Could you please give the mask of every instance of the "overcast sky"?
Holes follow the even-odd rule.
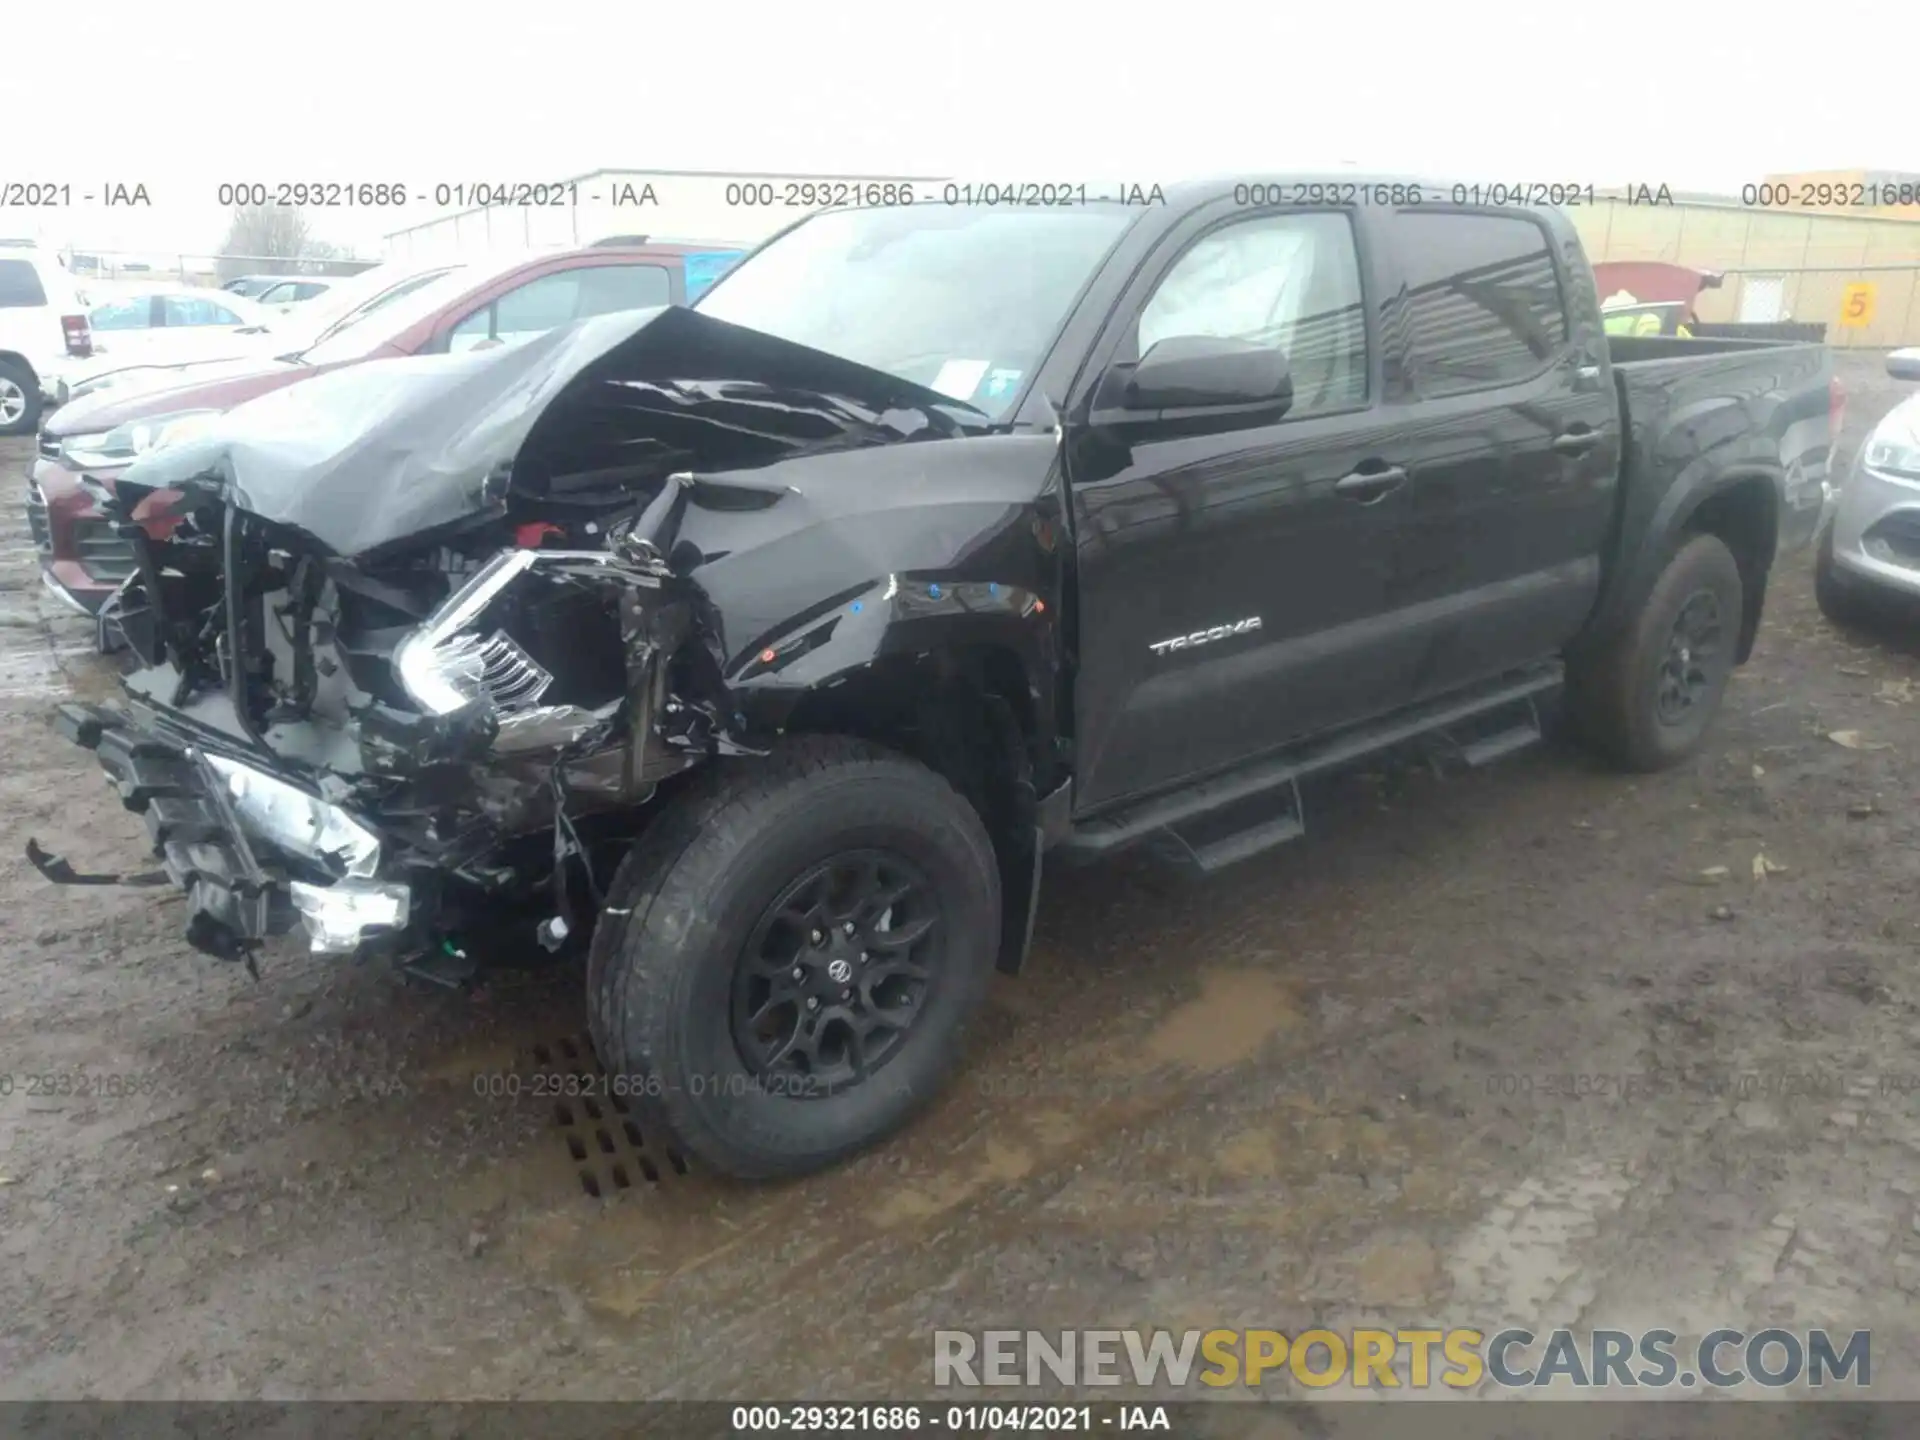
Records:
[[[1832,0],[1810,9],[1642,0],[1575,6],[1469,0],[1324,5],[1237,3],[951,6],[904,1],[654,6],[567,0],[535,7],[348,1],[293,8],[199,0],[51,5],[12,3],[0,63],[0,96],[30,127],[0,162],[0,180],[71,182],[76,196],[111,181],[145,183],[154,207],[142,213],[77,205],[65,215],[0,211],[0,230],[96,249],[214,250],[225,230],[220,181],[524,181],[612,167],[1166,180],[1192,174],[1338,167],[1507,181],[1636,182],[1729,191],[1773,171],[1855,167],[1920,170],[1920,130],[1895,31],[1904,6]],[[378,255],[381,234],[437,212],[429,202],[403,214],[333,211],[311,216],[316,234]]]

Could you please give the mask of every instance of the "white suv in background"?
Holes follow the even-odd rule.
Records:
[[[92,353],[91,329],[85,308],[72,278],[52,254],[35,246],[0,241],[0,436],[30,434],[36,429],[45,397],[59,371],[73,359],[86,358]]]

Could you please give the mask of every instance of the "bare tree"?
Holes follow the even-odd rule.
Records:
[[[325,263],[339,255],[339,248],[312,235],[303,212],[297,208],[268,205],[235,206],[216,267],[220,283],[260,269],[260,259],[283,261],[273,269],[287,273],[324,273],[335,267]]]

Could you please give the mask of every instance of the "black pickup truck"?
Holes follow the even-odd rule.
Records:
[[[1535,738],[1546,697],[1619,765],[1648,771],[1689,757],[1752,645],[1776,549],[1810,537],[1826,490],[1833,394],[1821,346],[1606,337],[1587,259],[1558,211],[1449,205],[1441,189],[1349,178],[1176,185],[1151,204],[882,207],[811,215],[745,258],[695,306],[600,316],[486,353],[368,362],[244,404],[198,435],[143,457],[96,497],[134,543],[138,566],[106,612],[128,647],[123,703],[61,707],[57,728],[96,753],[163,861],[149,876],[85,875],[34,843],[29,854],[51,880],[181,885],[195,947],[252,966],[262,941],[302,923],[313,947],[453,979],[503,957],[584,954],[594,1040],[614,1081],[680,1149],[719,1171],[762,1178],[822,1167],[898,1127],[943,1082],[993,971],[1021,967],[1047,856],[1095,856],[1150,840],[1205,872],[1301,834],[1301,778],[1415,740],[1477,765]]]

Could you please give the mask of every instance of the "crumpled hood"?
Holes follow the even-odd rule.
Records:
[[[678,307],[595,316],[514,346],[476,352],[373,361],[329,371],[237,406],[205,433],[142,457],[117,482],[123,496],[160,488],[214,491],[236,507],[304,532],[335,554],[352,557],[476,516],[504,512],[509,493],[589,506],[641,496],[673,468],[745,468],[791,455],[965,427],[971,407],[883,371]]]

